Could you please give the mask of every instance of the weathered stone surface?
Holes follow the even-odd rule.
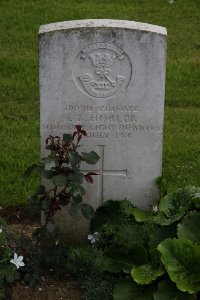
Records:
[[[164,102],[166,45],[166,29],[162,27],[129,21],[109,20],[80,20],[44,25],[40,27],[39,38],[41,122],[41,130],[42,156],[44,152],[44,140],[49,134],[62,136],[64,132],[73,132],[74,126],[78,124],[82,125],[89,135],[82,143],[82,151],[95,150],[102,158],[96,166],[91,166],[90,170],[95,170],[98,174],[93,185],[87,185],[87,192],[85,200],[96,208],[107,199],[128,199],[137,206],[147,209],[158,198],[159,194],[154,182],[155,178],[161,175]],[[60,217],[60,225],[65,226],[64,216]],[[85,171],[86,166],[82,166]]]

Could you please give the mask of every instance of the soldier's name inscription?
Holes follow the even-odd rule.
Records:
[[[86,138],[96,138],[100,139],[115,138],[133,138],[136,133],[161,132],[163,127],[159,124],[144,124],[139,114],[143,112],[139,105],[81,105],[67,104],[64,106],[64,110],[66,113],[62,122],[57,123],[53,124],[42,124],[42,130],[51,131],[73,132],[75,129],[75,125],[82,125],[84,130],[88,133]]]

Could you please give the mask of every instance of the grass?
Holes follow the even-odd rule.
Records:
[[[200,128],[199,124],[200,116],[200,109],[193,107],[182,108],[172,107],[167,107],[165,111],[165,121],[164,140],[163,163],[163,176],[166,181],[168,190],[172,190],[178,187],[182,187],[185,185],[193,185],[200,186],[200,149],[199,145],[200,135]]]
[[[167,0],[73,0],[59,0],[55,1],[49,0],[31,0],[27,1],[17,0],[1,0],[0,5],[1,16],[0,21],[1,32],[0,37],[0,66],[1,70],[0,81],[1,146],[0,151],[0,205],[4,206],[25,203],[28,195],[34,188],[38,182],[38,176],[30,182],[23,182],[21,175],[28,165],[39,160],[39,98],[38,75],[38,45],[37,34],[40,25],[65,20],[95,18],[108,18],[132,20],[165,26],[168,30],[168,45],[166,91],[165,136],[164,143],[163,168],[163,175],[166,179],[169,190],[187,184],[200,185],[199,171],[200,167],[200,148],[198,144],[200,137],[200,87],[199,83],[200,73],[200,58],[199,54],[200,46],[200,4],[199,0],[174,0],[174,4],[169,4]]]
[[[0,202],[0,206],[5,206],[15,204],[25,204],[30,192],[33,192],[39,182],[39,178],[36,178],[29,181],[23,181],[22,175],[27,167],[33,163],[39,161],[39,125],[38,118],[39,120],[38,105],[31,103],[23,103],[13,102],[9,102],[0,104],[1,134],[1,144],[0,167],[0,193],[1,197]]]

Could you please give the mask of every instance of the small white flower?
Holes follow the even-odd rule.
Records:
[[[158,206],[153,206],[153,208],[152,208],[154,212],[157,212],[158,210]]]
[[[25,265],[23,261],[23,256],[19,256],[18,258],[16,253],[14,253],[14,259],[12,259],[11,258],[10,263],[14,264],[17,268],[17,269],[22,266],[26,266]]]
[[[88,235],[88,240],[92,241],[90,242],[92,243],[96,243],[94,242],[98,241],[97,235],[98,237],[98,232],[95,232],[93,235],[91,234]]]
[[[168,3],[170,4],[174,4],[174,0],[169,0]]]
[[[2,229],[0,229],[0,233],[2,233]]]

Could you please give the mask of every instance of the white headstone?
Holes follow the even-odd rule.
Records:
[[[114,20],[80,20],[44,25],[40,27],[39,38],[40,58],[39,56],[40,72],[41,132],[42,154],[44,150],[44,141],[48,135],[60,135],[74,131],[76,125],[82,125],[88,135],[82,142],[82,151],[96,151],[101,158],[98,164],[89,168],[99,174],[95,177],[92,185],[87,184],[85,200],[96,208],[108,199],[120,200],[126,198],[139,207],[147,209],[158,199],[159,193],[155,183],[155,178],[161,175],[165,80],[166,54],[166,29],[158,26],[130,21]],[[61,213],[59,220],[61,226],[64,226],[67,215]],[[77,225],[77,219],[73,228],[77,231],[81,224]],[[85,171],[88,166],[82,166]]]

